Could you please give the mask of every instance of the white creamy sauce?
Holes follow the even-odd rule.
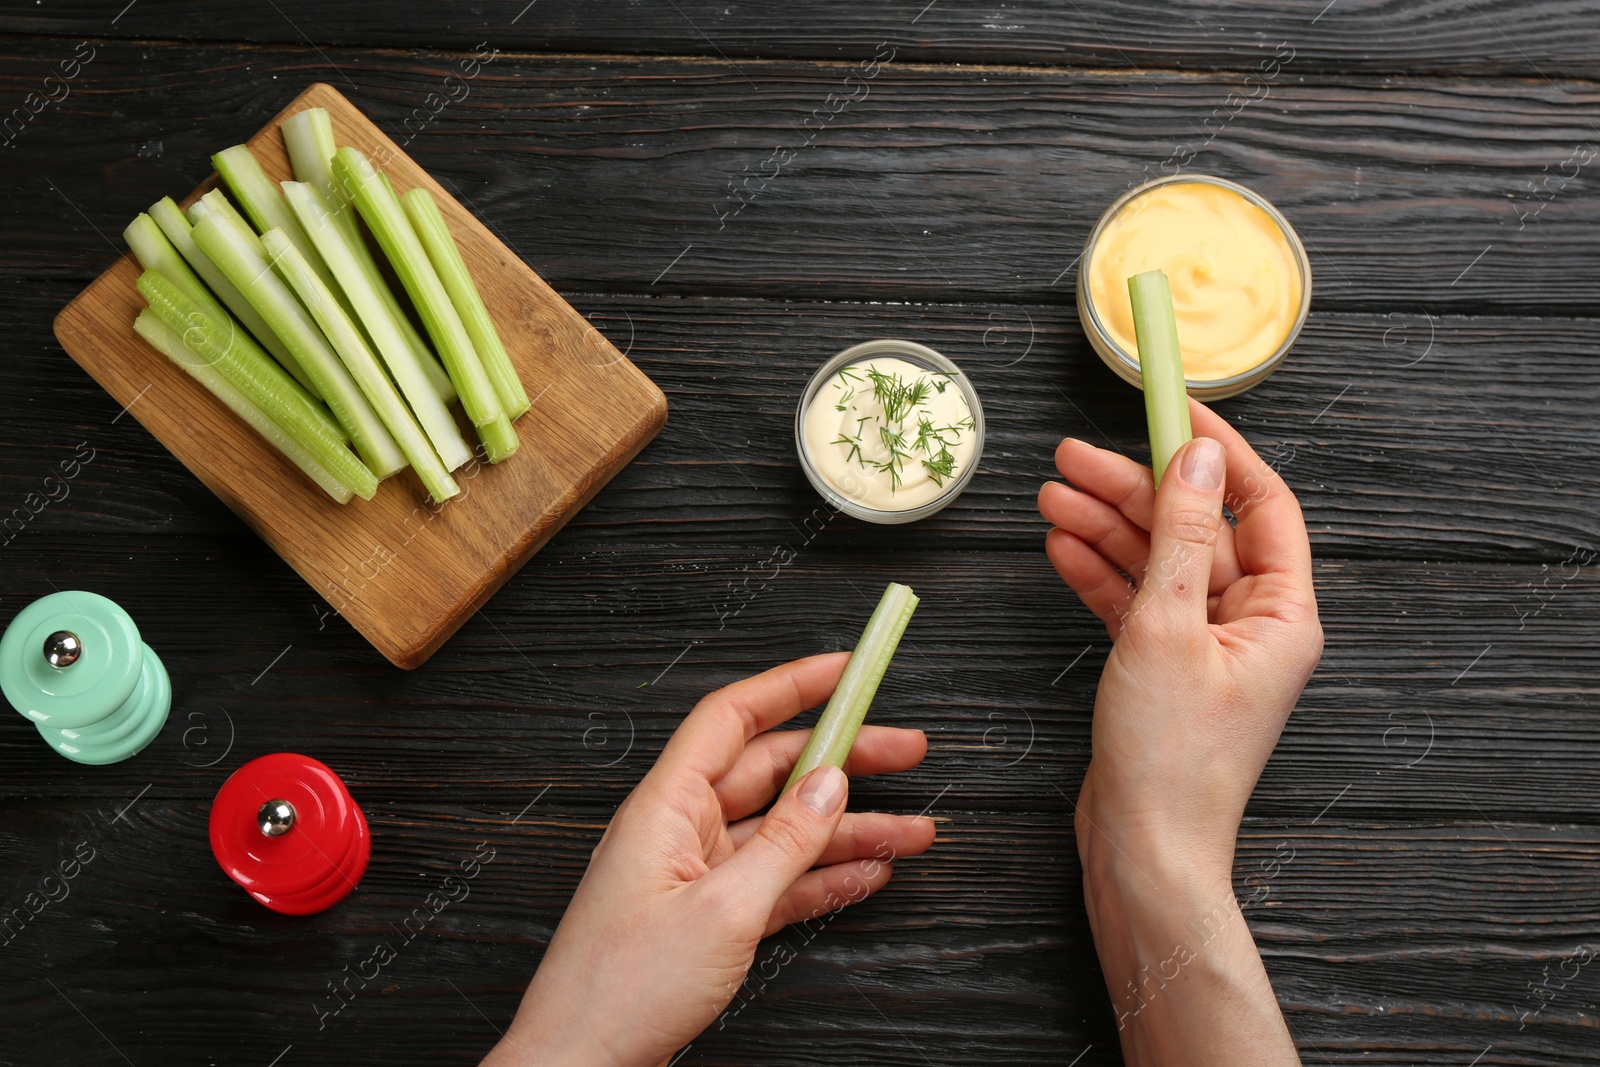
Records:
[[[871,358],[843,367],[819,388],[803,418],[804,444],[813,465],[827,483],[849,499],[878,510],[897,511],[919,507],[936,499],[968,468],[976,445],[974,420],[959,385],[948,376],[896,358]]]

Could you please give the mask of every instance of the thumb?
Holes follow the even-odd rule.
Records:
[[[753,886],[761,902],[770,909],[801,875],[815,864],[840,823],[848,791],[848,780],[843,771],[828,764],[809,773],[795,788],[781,796],[762,819],[754,834],[721,867],[736,870],[745,888]]]
[[[1222,445],[1210,438],[1197,438],[1189,442],[1174,455],[1157,490],[1153,516],[1149,562],[1134,609],[1147,608],[1166,623],[1205,625],[1210,573],[1220,526],[1226,458]]]

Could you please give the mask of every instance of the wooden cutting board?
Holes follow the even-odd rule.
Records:
[[[359,147],[387,172],[399,193],[424,185],[435,195],[534,405],[516,424],[521,447],[499,465],[472,462],[455,473],[463,493],[439,508],[431,505],[411,470],[384,481],[373,500],[337,505],[197,383],[136,336],[131,325],[143,302],[133,286],[140,270],[130,253],[106,271],[56,317],[54,331],[63,348],[387,658],[407,669],[420,665],[662,428],[667,400],[657,387],[481,223],[336,90],[320,82],[309,87],[247,143],[274,181],[293,177],[278,126],[286,116],[312,106],[328,109],[338,144]],[[182,202],[186,206],[217,183],[215,174]]]

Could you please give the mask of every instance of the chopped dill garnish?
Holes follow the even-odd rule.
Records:
[[[840,413],[851,409],[851,401],[858,398],[857,389],[844,383],[869,381],[878,412],[857,417],[854,435],[842,431],[833,444],[848,448],[846,460],[887,475],[892,493],[901,488],[907,464],[919,463],[931,481],[941,489],[955,474],[957,459],[950,446],[962,444],[964,431],[977,429],[971,413],[952,424],[939,425],[925,407],[934,395],[943,395],[954,376],[940,371],[920,371],[909,382],[898,373],[885,372],[870,363],[840,370],[835,388],[843,393],[834,405]],[[869,458],[864,451],[868,423],[876,424],[874,448],[883,458]],[[909,424],[915,419],[914,434]]]
[[[921,460],[922,465],[927,471],[930,477],[938,487],[943,488],[945,480],[952,476],[955,464],[955,457],[947,447],[943,447],[930,459]]]
[[[894,456],[904,450],[905,442],[903,433],[891,430],[887,425],[879,426],[880,440],[884,447],[890,454],[892,460]]]
[[[907,389],[908,411],[922,405],[928,398],[931,386],[927,379],[919,378]]]

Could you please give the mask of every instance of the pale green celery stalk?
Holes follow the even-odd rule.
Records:
[[[159,272],[176,285],[208,315],[220,323],[230,323],[234,321],[206,285],[194,272],[182,254],[151,215],[142,213],[124,230],[124,236],[142,267]],[[284,365],[300,384],[320,400],[320,395],[292,353]]]
[[[347,503],[353,496],[351,489],[336,477],[298,441],[282,429],[257,406],[252,403],[215,368],[185,345],[182,336],[168,327],[148,307],[140,310],[134,324],[135,331],[155,348],[179,366],[279,451],[338,503]]]
[[[179,251],[149,213],[141,213],[124,229],[124,237],[142,268],[162,274],[199,305],[204,312],[216,318],[227,319],[227,313],[191,268]]]
[[[340,430],[316,401],[241,330],[216,322],[177,286],[157,271],[145,270],[135,285],[162,323],[179,334],[186,347],[211,366],[285,432],[301,443],[330,473],[363,499],[372,498],[379,480],[347,446]]]
[[[337,197],[331,170],[331,160],[337,149],[328,112],[321,108],[307,108],[286,118],[280,127],[296,179],[313,185],[324,198],[332,200]]]
[[[434,501],[442,502],[460,491],[363,337],[360,330],[297,249],[279,229],[271,229],[261,239],[270,260],[309,311],[416,472]]]
[[[361,233],[355,209],[333,178],[331,161],[337,149],[329,116],[324,108],[308,108],[287,118],[281,127],[296,179],[314,186],[349,243],[365,278],[385,304],[439,397],[447,404],[457,398],[455,387],[437,358],[418,333],[396,299],[371,254]]]
[[[311,317],[269,265],[258,237],[238,229],[220,214],[207,214],[194,225],[194,240],[240,291],[294,354],[319,389],[337,421],[346,429],[359,454],[380,479],[405,467],[405,457]]]
[[[316,396],[315,390],[283,342],[269,329],[256,311],[193,241],[191,223],[169,196],[151,206],[149,213],[179,253],[210,290],[272,355]]]
[[[1154,269],[1128,278],[1152,455],[1152,469],[1157,486],[1173,453],[1192,437],[1184,371],[1168,279],[1163,271]]]
[[[446,468],[451,471],[465,464],[472,455],[444,401],[432,387],[394,319],[394,315],[372,286],[368,285],[347,236],[334,220],[336,216],[310,183],[286,182],[283,186],[285,196],[339,280],[356,311],[356,317],[366,331]]]
[[[265,174],[258,161],[245,145],[236,145],[216,153],[212,158],[213,165],[259,233],[275,228],[283,229],[288,238],[301,252],[331,290],[337,292],[337,285],[327,267],[283,199],[278,185]]]
[[[498,463],[509,457],[518,448],[520,441],[515,429],[506,414],[502,411],[493,421],[474,428],[484,446],[486,456],[491,464]]]
[[[472,423],[479,428],[503,421],[504,412],[469,336],[393,190],[362,153],[346,146],[336,154],[333,165],[335,177],[350,194],[417,309],[457,389],[463,407]],[[488,436],[480,433],[492,463],[504,459],[515,446],[515,434],[507,439],[497,426]]]
[[[249,221],[236,208],[221,189],[215,188],[206,193],[186,210],[186,216],[192,225],[198,223],[203,216],[212,211],[221,213],[237,226],[250,232],[255,232]]]
[[[471,340],[507,416],[514,421],[531,407],[522,384],[444,218],[431,192],[423,187],[416,187],[401,198],[403,206]]]
[[[895,583],[889,583],[850,657],[842,676],[784,788],[785,793],[810,772],[823,765],[843,767],[883,677],[911,617],[920,601],[909,587]]]

